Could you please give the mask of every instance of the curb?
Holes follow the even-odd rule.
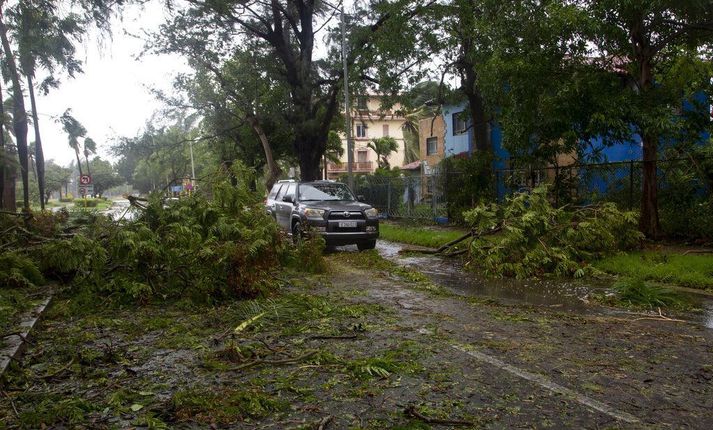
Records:
[[[52,298],[52,295],[50,295],[30,311],[21,316],[21,322],[19,325],[20,334],[10,334],[5,338],[7,346],[0,349],[0,376],[2,376],[13,360],[17,360],[21,357],[25,350],[27,342],[26,341],[29,336],[31,331],[39,320]]]

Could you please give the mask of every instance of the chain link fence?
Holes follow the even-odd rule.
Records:
[[[376,176],[359,176],[355,182],[355,190],[357,195],[363,196],[364,200],[379,210],[384,217],[393,218],[428,219],[445,222],[447,217],[446,193],[439,175],[410,175],[398,177]]]
[[[481,175],[470,172],[447,172],[435,170],[430,175],[416,173],[395,177],[370,175],[358,177],[355,191],[387,217],[432,220],[439,222],[457,221],[462,210],[485,201],[502,201],[509,195],[516,192],[526,192],[541,184],[549,184],[552,204],[556,206],[589,204],[606,201],[616,203],[621,209],[638,210],[640,206],[644,161],[626,161],[621,162],[582,164],[556,167],[504,169]],[[678,212],[696,212],[695,216],[704,216],[703,211],[711,211],[711,189],[713,185],[713,159],[682,158],[659,160],[656,165],[659,204],[663,218]]]

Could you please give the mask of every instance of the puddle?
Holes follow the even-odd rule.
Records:
[[[130,220],[134,218],[136,214],[135,209],[130,208],[130,204],[129,200],[125,199],[118,199],[113,201],[113,205],[103,213],[111,217],[115,221],[123,218],[125,220]]]
[[[459,260],[446,259],[430,255],[416,255],[400,256],[399,251],[403,248],[400,244],[384,241],[377,241],[377,249],[382,256],[400,265],[417,268],[421,272],[430,277],[433,281],[457,294],[467,296],[493,298],[503,303],[514,304],[524,304],[562,308],[566,310],[582,311],[587,308],[587,297],[594,288],[561,281],[520,281],[509,279],[484,279],[476,274],[464,271],[460,266]]]
[[[608,284],[602,283],[597,284],[597,280],[574,280],[570,281],[552,280],[521,281],[509,279],[485,279],[463,269],[459,260],[443,258],[431,255],[400,255],[399,251],[404,248],[401,244],[380,240],[377,243],[377,249],[381,256],[403,266],[416,268],[428,276],[436,283],[459,295],[494,299],[506,304],[520,304],[550,307],[572,312],[585,313],[627,314],[627,311],[589,306],[587,298],[593,292],[601,292],[607,289]],[[691,300],[704,310],[700,313],[682,315],[677,317],[694,321],[713,330],[713,300],[695,295],[691,295]],[[344,251],[356,251],[356,247],[344,247]]]

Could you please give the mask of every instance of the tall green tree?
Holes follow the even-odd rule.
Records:
[[[97,145],[95,141],[88,137],[84,139],[83,150],[83,155],[84,155],[87,167],[87,174],[92,176],[89,159],[89,155],[95,154],[97,149]]]
[[[367,143],[367,147],[371,149],[376,153],[378,166],[383,169],[390,169],[390,164],[388,160],[390,155],[398,150],[398,144],[394,138],[389,136],[389,137],[374,138],[374,139]]]
[[[0,40],[2,44],[5,60],[12,85],[13,115],[13,128],[17,147],[23,190],[23,210],[30,212],[30,207],[28,165],[28,144],[27,140],[28,126],[26,111],[23,92],[20,81],[20,77],[16,59],[16,55],[12,48],[3,10],[4,5],[4,1],[0,1]]]
[[[39,192],[41,196],[45,196],[45,175],[44,156],[35,93],[35,77],[36,71],[39,65],[49,73],[49,77],[42,83],[41,88],[46,92],[51,87],[57,87],[56,66],[63,67],[72,78],[76,72],[81,72],[80,62],[74,58],[75,48],[72,39],[79,41],[83,31],[77,14],[70,14],[65,17],[59,17],[58,2],[45,0],[35,2],[21,1],[14,7],[8,9],[8,16],[11,20],[13,35],[17,43],[19,62],[23,73],[27,80],[35,138],[35,150],[34,154]],[[44,201],[40,199],[41,208],[44,209]]]
[[[600,0],[586,3],[585,7],[597,24],[594,40],[599,51],[607,58],[621,62],[618,66],[631,83],[623,89],[632,102],[632,123],[641,138],[643,150],[643,176],[641,208],[639,226],[642,232],[653,239],[661,235],[658,211],[657,184],[657,162],[661,139],[670,137],[679,124],[670,113],[680,106],[682,97],[690,99],[695,91],[710,84],[712,55],[710,49],[713,38],[713,2],[698,0],[632,0],[624,2],[615,0]]]
[[[332,49],[330,58],[323,60],[315,59],[315,39],[323,28],[322,23],[334,14],[334,7],[328,3],[309,0],[275,0],[268,2],[257,0],[242,1],[232,0],[221,1],[191,0],[189,10],[176,12],[174,21],[163,30],[179,28],[193,32],[202,31],[218,42],[216,46],[239,42],[244,35],[261,41],[266,50],[266,55],[274,60],[271,67],[262,71],[262,75],[277,80],[289,90],[289,106],[284,115],[292,130],[292,144],[294,155],[298,158],[303,181],[318,179],[321,159],[325,151],[329,132],[339,113],[339,96],[344,81],[338,51]],[[362,14],[358,20],[350,19],[347,63],[360,78],[368,68],[380,64],[392,79],[381,79],[383,87],[398,83],[402,67],[392,67],[402,59],[413,57],[418,51],[404,47],[413,43],[408,39],[393,37],[396,31],[403,31],[415,24],[420,10],[434,3],[417,0],[399,0],[395,2],[375,1],[370,9],[376,13]],[[389,62],[374,61],[378,53],[388,53],[391,57]],[[373,49],[379,37],[383,37],[380,51]],[[327,40],[337,41],[334,37]]]
[[[71,114],[71,109],[67,109],[58,120],[58,121],[62,126],[68,138],[68,145],[75,153],[78,169],[81,176],[83,173],[80,157],[80,143],[79,138],[86,136],[87,132],[86,128],[75,118]]]

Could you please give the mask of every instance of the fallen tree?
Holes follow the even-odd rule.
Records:
[[[138,213],[133,221],[114,220],[94,212],[78,212],[69,217],[68,212],[31,214],[31,218],[3,217],[0,228],[4,233],[0,241],[0,280],[3,286],[21,287],[41,284],[46,280],[57,280],[87,297],[98,295],[109,296],[116,300],[143,303],[174,298],[210,303],[229,298],[251,298],[268,290],[275,282],[270,272],[291,261],[308,266],[297,254],[305,250],[291,248],[264,210],[259,197],[244,185],[234,187],[227,177],[212,185],[212,198],[197,194],[168,205],[157,195],[147,199],[131,198]],[[321,253],[310,253],[311,258],[321,259]]]
[[[507,276],[526,278],[547,274],[581,277],[596,270],[589,264],[594,260],[619,251],[631,249],[639,246],[643,237],[637,228],[637,213],[619,211],[614,203],[609,203],[580,207],[568,207],[554,208],[547,199],[547,187],[541,186],[528,193],[518,193],[508,198],[503,205],[493,204],[481,205],[464,213],[464,218],[472,226],[473,236],[468,252],[468,266],[482,270],[486,275],[498,277]],[[494,232],[499,234],[485,237]]]

